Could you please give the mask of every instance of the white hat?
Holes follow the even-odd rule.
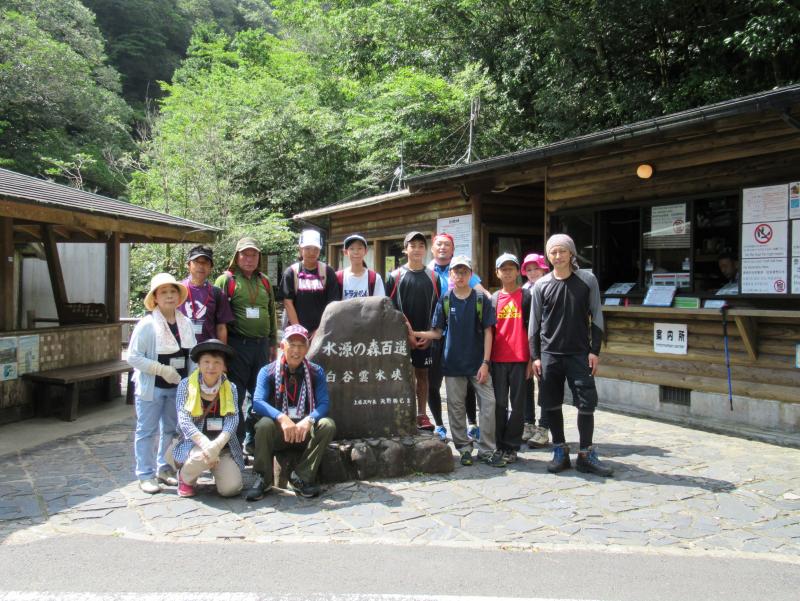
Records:
[[[312,229],[302,230],[299,241],[299,246],[303,247],[311,246],[322,249],[320,232]]]
[[[156,305],[155,300],[155,293],[157,289],[165,285],[174,285],[179,291],[180,295],[179,304],[184,303],[188,295],[188,291],[186,287],[183,283],[177,281],[171,274],[165,273],[159,273],[152,278],[150,284],[150,289],[144,300],[144,305],[147,310],[153,311]]]

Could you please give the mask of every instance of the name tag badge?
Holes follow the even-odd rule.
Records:
[[[177,370],[185,369],[185,357],[174,357],[170,359],[170,366]]]
[[[203,330],[204,320],[193,320],[192,322],[192,326],[193,332],[195,335],[202,334]]]
[[[249,319],[259,319],[260,315],[260,308],[258,307],[247,307],[246,310],[246,318]]]
[[[222,431],[223,427],[223,418],[219,417],[208,417],[206,420],[206,429],[209,431]]]
[[[300,417],[298,409],[299,409],[298,406],[290,406],[288,407],[288,411],[287,413],[290,418],[295,419]]]

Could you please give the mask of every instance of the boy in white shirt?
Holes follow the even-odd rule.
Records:
[[[380,274],[367,268],[365,261],[368,247],[366,238],[359,234],[350,234],[344,241],[344,253],[350,261],[350,267],[336,272],[342,294],[342,300],[371,296],[385,296],[384,284]]]

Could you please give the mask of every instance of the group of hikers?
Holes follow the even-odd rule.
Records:
[[[284,271],[281,286],[284,308],[282,329],[278,329],[275,290],[260,269],[262,249],[253,237],[239,240],[227,269],[211,284],[214,261],[213,249],[203,245],[188,250],[188,276],[181,282],[165,272],[153,276],[143,304],[149,313],[137,323],[129,341],[128,360],[133,369],[137,420],[134,445],[136,475],[143,493],[161,492],[161,485],[176,486],[179,496],[195,496],[198,477],[210,469],[219,495],[232,496],[242,492],[245,457],[251,455],[255,477],[245,496],[248,501],[260,500],[273,486],[273,452],[288,448],[302,449],[302,455],[287,481],[296,494],[312,498],[320,493],[317,476],[325,448],[336,435],[336,425],[328,415],[330,402],[324,369],[306,358],[310,344],[329,302],[372,296],[387,296],[407,321],[410,359],[414,370],[418,428],[447,440],[440,389],[444,378],[450,436],[464,467],[477,460],[499,469],[516,460],[521,446],[546,447],[552,434],[553,456],[546,469],[555,474],[572,466],[564,432],[564,380],[568,382],[578,414],[579,448],[575,468],[606,477],[613,470],[599,460],[592,441],[597,394],[594,383],[603,328],[598,282],[590,272],[578,269],[574,242],[568,235],[556,234],[547,241],[544,255],[531,253],[521,262],[514,254],[502,253],[494,264],[502,287],[492,295],[482,285],[468,257],[455,254],[454,238],[448,233],[437,233],[432,240],[433,259],[426,265],[427,239],[420,231],[409,232],[402,243],[407,262],[383,278],[365,264],[369,242],[360,234],[349,235],[342,244],[350,266],[338,272],[319,260],[322,244],[318,230],[303,230],[299,240],[299,260]],[[539,380],[539,424],[535,423],[534,380]]]

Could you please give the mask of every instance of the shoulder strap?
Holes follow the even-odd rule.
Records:
[[[476,313],[478,325],[478,329],[479,333],[483,329],[482,322],[483,311],[485,296],[483,293],[475,291],[476,295]]]
[[[498,290],[493,293],[491,297],[492,306],[494,311],[495,311],[496,313],[499,296],[500,291]]]
[[[390,298],[394,298],[397,292],[400,281],[407,270],[404,266],[401,266],[392,271],[391,274],[394,282],[393,284],[393,288],[389,296]]]
[[[322,282],[323,291],[325,290],[327,281],[327,266],[323,261],[318,261],[318,265],[317,269],[319,274],[319,278]]]
[[[525,329],[527,330],[529,324],[531,307],[532,301],[532,293],[530,288],[526,289],[522,289],[522,303],[523,321]]]
[[[231,301],[235,291],[236,282],[233,274],[230,270],[226,270],[224,273],[226,277],[226,290],[227,296],[229,301]]]
[[[375,285],[377,277],[376,272],[373,270],[368,269],[368,294],[370,297],[374,295]]]
[[[294,293],[297,294],[299,287],[299,278],[298,276],[300,265],[299,261],[291,265],[291,269],[293,273]]]
[[[342,297],[344,300],[344,271],[342,270],[338,270],[337,272],[336,270],[336,275]]]
[[[439,284],[439,277],[437,273],[431,268],[426,266],[425,269],[429,274],[434,288],[434,293],[437,299],[441,297],[441,292]]]
[[[269,281],[266,275],[259,271],[258,274],[266,291],[268,296],[271,294],[271,286]]]

